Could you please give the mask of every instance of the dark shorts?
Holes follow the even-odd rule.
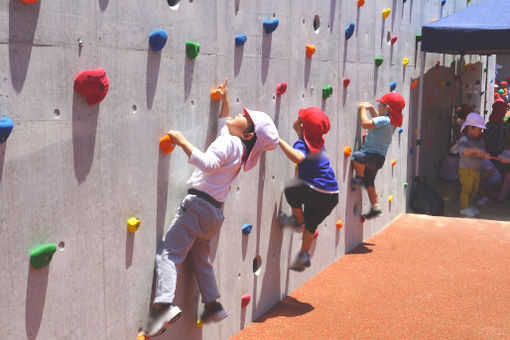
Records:
[[[319,192],[311,188],[301,181],[294,181],[285,188],[285,193],[287,201],[291,207],[303,209],[305,223],[305,227],[309,232],[314,233],[321,222],[328,216],[338,203],[338,193],[328,194]]]
[[[364,180],[365,187],[371,186],[375,186],[375,178],[378,171],[384,164],[385,160],[385,156],[375,153],[371,153],[359,151],[353,153],[351,159],[357,162],[365,165]]]

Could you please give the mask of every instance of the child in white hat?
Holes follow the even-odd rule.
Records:
[[[204,153],[191,144],[179,131],[171,130],[167,133],[175,144],[183,149],[189,158],[188,162],[197,167],[188,181],[189,188],[156,254],[156,289],[149,324],[145,333],[149,336],[161,335],[166,328],[181,316],[181,309],[173,304],[179,267],[186,257],[191,251],[195,273],[205,308],[200,318],[202,323],[217,322],[228,316],[218,300],[220,296],[212,266],[209,261],[210,241],[219,231],[223,221],[223,205],[232,183],[238,175],[242,167],[247,171],[256,165],[263,151],[276,149],[279,138],[275,124],[269,116],[262,112],[244,109],[243,113],[230,117],[226,80],[218,89],[222,103],[220,116],[218,120],[218,136]]]
[[[460,158],[459,163],[459,179],[461,183],[460,206],[460,215],[467,217],[476,217],[479,213],[478,209],[472,206],[474,195],[479,191],[480,177],[481,158],[485,158],[489,159],[491,156],[484,151],[484,143],[482,137],[483,130],[486,129],[484,118],[478,113],[472,112],[467,115],[466,119],[461,128],[461,136],[458,142],[458,146]]]

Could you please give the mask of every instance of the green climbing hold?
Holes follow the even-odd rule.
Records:
[[[32,251],[30,255],[30,262],[33,267],[37,269],[43,268],[49,264],[52,259],[53,255],[57,249],[57,244],[46,244]]]
[[[326,99],[332,95],[333,91],[333,89],[331,85],[326,85],[328,86],[323,87],[322,92],[323,99]]]
[[[485,67],[484,66],[483,72],[486,73],[487,72],[487,68]]]
[[[422,34],[416,34],[416,42],[418,42],[422,40]]]
[[[191,59],[193,59],[197,57],[200,51],[200,44],[197,42],[187,41],[186,44],[186,50],[187,56]]]
[[[406,181],[404,184],[404,188],[407,188],[408,187],[408,183]]]
[[[451,67],[455,66],[456,62],[455,60],[452,60],[450,64]]]
[[[377,67],[381,65],[382,64],[384,59],[381,57],[376,57],[375,59],[375,63]]]

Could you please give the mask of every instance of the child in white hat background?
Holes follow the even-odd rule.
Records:
[[[224,220],[223,205],[232,183],[238,175],[242,167],[247,171],[255,166],[263,152],[277,148],[279,136],[275,125],[269,116],[262,112],[244,109],[243,113],[231,117],[228,99],[227,80],[218,89],[222,104],[220,116],[218,120],[218,136],[204,153],[191,144],[179,131],[171,130],[167,133],[175,144],[183,149],[189,158],[188,162],[197,168],[187,182],[189,188],[163,240],[158,248],[156,256],[156,289],[148,327],[145,331],[146,335],[153,336],[163,333],[167,327],[179,318],[182,313],[179,307],[173,304],[179,267],[191,251],[193,266],[205,308],[200,318],[203,323],[216,322],[228,317],[221,304],[217,300],[220,296],[212,266],[209,260],[211,239],[218,233]]]
[[[460,206],[460,215],[467,217],[475,217],[479,214],[479,210],[472,206],[474,195],[479,191],[481,159],[484,158],[490,159],[490,155],[484,151],[484,142],[482,138],[483,130],[486,129],[484,118],[478,113],[472,112],[467,115],[466,119],[461,128],[461,136],[458,142],[458,146],[460,158],[459,163],[459,179],[461,183]]]

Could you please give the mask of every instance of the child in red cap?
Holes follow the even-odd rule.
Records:
[[[328,116],[320,109],[316,107],[310,107],[300,110],[293,126],[299,138],[292,147],[280,138],[279,143],[282,150],[291,161],[297,164],[297,170],[298,178],[285,188],[286,198],[292,209],[293,215],[289,216],[281,212],[278,217],[281,225],[291,225],[300,231],[304,229],[303,239],[300,252],[289,269],[300,272],[311,265],[310,255],[309,253],[317,227],[331,212],[338,202],[338,186],[333,169],[331,168],[329,159],[325,151],[323,135],[329,131],[330,125]]]
[[[403,118],[402,111],[405,106],[405,100],[399,93],[391,92],[386,94],[376,101],[379,102],[377,112],[372,105],[366,102],[362,102],[359,106],[358,110],[361,120],[362,127],[369,130],[365,142],[360,151],[353,153],[352,158],[352,164],[356,172],[356,176],[351,183],[353,185],[365,185],[367,190],[371,205],[371,211],[363,216],[367,219],[373,218],[381,214],[382,212],[378,204],[377,192],[375,186],[375,178],[378,171],[384,164],[387,151],[392,139],[392,136],[396,128],[402,126]],[[367,110],[370,111],[371,119],[367,114]]]

